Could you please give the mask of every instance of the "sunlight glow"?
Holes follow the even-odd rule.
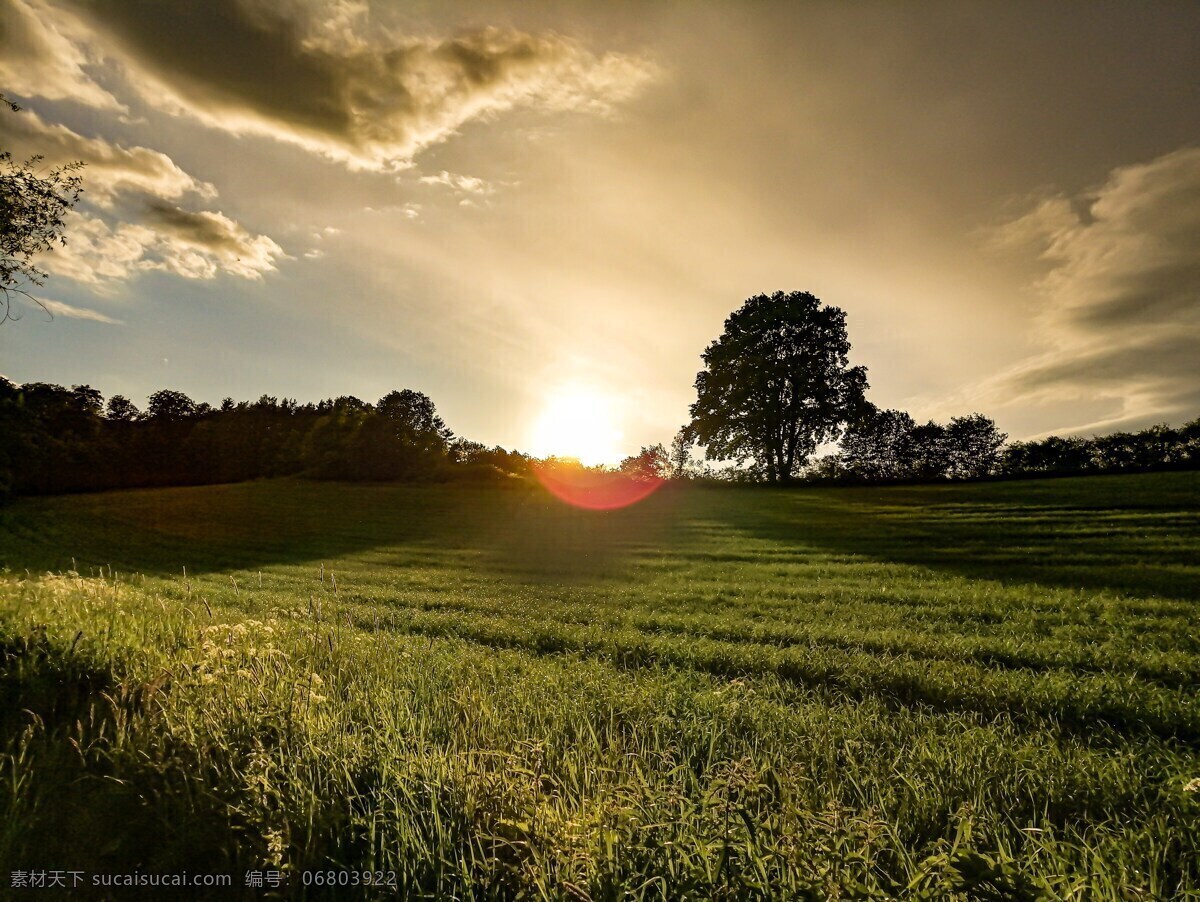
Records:
[[[620,441],[623,435],[617,426],[612,399],[593,388],[582,385],[569,385],[559,389],[549,396],[543,409],[531,431],[530,450],[537,457],[555,456],[576,458],[585,465],[614,464],[621,458]]]
[[[647,498],[663,485],[663,480],[656,477],[647,478],[631,476],[626,474],[588,469],[572,463],[551,461],[547,463],[535,465],[534,472],[541,485],[560,500],[575,507],[593,510],[606,511],[627,507]]]

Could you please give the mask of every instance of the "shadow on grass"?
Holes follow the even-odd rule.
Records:
[[[814,545],[835,552],[1009,583],[1027,583],[1190,600],[1200,599],[1200,473],[1134,475],[949,486],[776,490],[763,492],[762,502],[725,504],[719,508],[725,523],[739,531],[773,543]]]
[[[0,510],[0,563],[19,572],[76,569],[85,574],[98,567],[156,575],[198,574],[337,561],[360,554],[370,566],[428,568],[483,575],[516,583],[581,583],[642,578],[636,564],[653,557],[669,566],[726,560],[767,562],[824,552],[853,555],[978,578],[1183,599],[1200,599],[1200,473],[1169,473],[966,485],[782,490],[667,488],[628,509],[601,512],[575,509],[535,488],[489,489],[449,486],[346,485],[288,480],[26,500]],[[736,535],[766,541],[768,547],[748,548],[733,541]]]
[[[19,572],[78,570],[85,575],[98,568],[160,576],[207,573],[334,560],[369,551],[375,566],[479,568],[513,581],[552,582],[593,581],[626,576],[635,557],[674,545],[679,524],[677,491],[667,488],[627,510],[595,511],[573,508],[538,488],[488,489],[448,486],[351,485],[282,480],[231,485],[132,491],[25,500],[0,510],[0,564]]]

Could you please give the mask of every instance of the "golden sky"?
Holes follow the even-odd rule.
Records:
[[[15,381],[83,382],[137,401],[165,386],[211,402],[267,394],[309,400],[350,393],[372,402],[395,387],[426,391],[456,433],[491,444],[554,452],[545,424],[579,402],[601,419],[591,443],[616,456],[669,437],[685,419],[701,351],[748,295],[804,289],[847,311],[854,362],[868,366],[872,400],[927,418],[984,411],[1015,437],[1183,421],[1200,413],[1200,6],[1194,4],[577,2],[411,3],[322,0],[0,0],[0,89],[27,109],[0,117],[0,147],[57,161],[85,160],[86,201],[72,217],[68,246],[45,258],[47,307],[0,327],[0,372]]]

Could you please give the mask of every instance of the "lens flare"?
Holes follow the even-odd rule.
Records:
[[[651,495],[663,484],[663,480],[655,477],[633,477],[618,473],[602,472],[586,469],[572,462],[551,461],[534,466],[534,472],[541,484],[550,492],[561,500],[576,507],[592,510],[609,510],[623,508],[643,500]]]

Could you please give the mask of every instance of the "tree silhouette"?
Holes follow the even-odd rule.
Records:
[[[881,410],[869,404],[866,410],[849,425],[841,442],[841,467],[853,478],[869,482],[883,482],[908,478],[912,463],[912,432],[916,425],[908,413],[892,409]]]
[[[130,422],[139,418],[140,412],[135,404],[127,398],[121,395],[113,395],[108,402],[105,415],[108,420],[116,422]]]
[[[195,402],[184,393],[172,390],[164,389],[155,392],[149,396],[147,414],[151,419],[167,421],[177,421],[186,419],[195,415],[197,410]]]
[[[910,467],[910,478],[922,481],[935,481],[945,478],[949,464],[946,428],[933,420],[916,426],[911,430],[909,439]]]
[[[818,446],[839,437],[842,425],[860,410],[867,385],[865,368],[849,366],[845,314],[805,291],[752,296],[725,321],[724,332],[702,355],[706,368],[696,376],[697,399],[691,406],[691,430],[710,458],[752,463],[763,478],[772,483],[789,483]]]
[[[967,416],[952,418],[945,430],[944,438],[946,449],[947,476],[952,479],[974,479],[990,475],[997,468],[1001,449],[1008,435],[1000,432],[991,418],[975,413]]]
[[[437,412],[433,401],[425,394],[409,389],[387,393],[376,405],[376,411],[390,422],[397,438],[403,441],[417,445],[423,450],[445,452],[453,435]]]
[[[692,465],[691,448],[694,443],[694,439],[688,426],[682,426],[673,437],[668,453],[669,475],[672,479],[682,479],[689,478],[692,473]]]
[[[979,413],[953,418],[944,426],[932,421],[917,426],[909,414],[896,410],[881,410],[868,403],[866,411],[849,425],[842,439],[840,454],[830,462],[838,476],[866,482],[885,482],[903,480],[975,479],[991,475],[1000,469],[1000,450],[1006,438],[991,419]]]
[[[627,457],[620,462],[619,469],[622,474],[638,479],[664,479],[670,475],[670,463],[667,452],[662,443],[642,447],[638,454]]]

